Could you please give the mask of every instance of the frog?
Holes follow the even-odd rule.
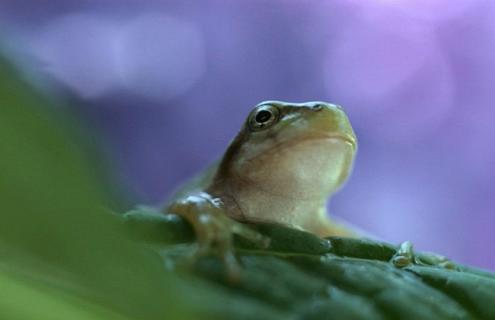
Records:
[[[201,174],[179,189],[164,207],[163,212],[180,216],[191,224],[197,239],[195,255],[216,254],[223,260],[231,275],[240,272],[234,253],[233,239],[235,234],[261,247],[267,247],[270,240],[253,229],[250,225],[260,223],[274,223],[313,233],[321,237],[337,236],[357,237],[359,232],[329,216],[326,209],[327,200],[339,190],[350,176],[357,151],[357,139],[348,117],[341,106],[321,101],[313,101],[301,103],[267,100],[256,105],[249,113],[240,130],[228,146],[222,157]]]

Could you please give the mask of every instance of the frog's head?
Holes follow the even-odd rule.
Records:
[[[266,101],[259,104],[251,111],[239,133],[230,145],[221,163],[216,179],[227,179],[242,185],[255,187],[277,195],[303,199],[327,198],[329,194],[338,189],[346,179],[349,174],[357,148],[357,140],[347,117],[342,108],[336,105],[318,101],[297,104],[278,101]]]

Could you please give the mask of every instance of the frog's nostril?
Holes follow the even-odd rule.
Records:
[[[311,109],[314,111],[318,111],[322,110],[324,106],[321,104],[317,104],[313,105]]]

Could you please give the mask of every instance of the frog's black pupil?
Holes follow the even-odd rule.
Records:
[[[258,112],[255,118],[256,122],[260,123],[264,123],[268,121],[271,117],[272,116],[271,112],[264,110],[262,110]]]

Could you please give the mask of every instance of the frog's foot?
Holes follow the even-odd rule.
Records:
[[[416,255],[414,260],[415,264],[422,265],[436,266],[448,269],[456,269],[456,267],[455,263],[454,263],[444,256],[439,255],[432,253],[422,253]]]
[[[214,255],[221,259],[225,266],[229,280],[233,282],[238,281],[240,274],[240,267],[234,253],[234,235],[238,235],[254,243],[258,246],[264,248],[268,246],[269,242],[268,238],[253,230],[248,226],[234,220],[226,215],[221,202],[205,193],[202,193],[197,196],[190,196],[183,200],[172,204],[168,209],[169,212],[179,215],[188,221],[193,227],[197,240],[196,249],[190,258],[190,262],[195,262],[199,257],[204,256]]]
[[[412,243],[409,241],[404,241],[399,247],[397,251],[393,257],[391,258],[391,262],[395,267],[402,268],[411,265],[414,261],[414,256]]]
[[[391,262],[395,267],[401,268],[406,267],[412,264],[434,266],[440,267],[448,269],[455,269],[456,267],[454,263],[447,258],[443,256],[431,253],[423,253],[415,254],[413,250],[413,244],[409,241],[404,241],[399,247],[395,255],[392,257]]]

